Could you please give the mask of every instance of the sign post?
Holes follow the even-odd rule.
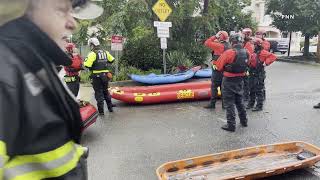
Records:
[[[123,49],[123,37],[121,36],[114,35],[113,37],[112,35],[111,44],[111,50],[114,51],[115,51],[116,60],[115,65],[115,75],[118,75],[119,73],[119,51],[122,51]]]
[[[166,74],[166,56],[167,42],[167,38],[171,37],[170,36],[170,33],[169,28],[172,27],[172,23],[170,22],[164,22],[169,16],[172,12],[172,10],[168,4],[165,0],[158,0],[156,4],[154,5],[152,9],[155,14],[157,15],[161,22],[157,21],[154,22],[154,26],[157,27],[157,34],[160,39],[161,47],[161,48],[163,51],[163,62],[164,74]]]

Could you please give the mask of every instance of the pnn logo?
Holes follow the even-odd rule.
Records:
[[[286,20],[295,19],[295,15],[281,15],[280,17],[283,19],[288,19]]]

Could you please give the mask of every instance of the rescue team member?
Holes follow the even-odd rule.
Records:
[[[270,46],[271,48],[270,42],[265,39],[266,37],[266,32],[263,30],[259,31],[257,31],[255,35],[256,38],[259,38],[263,40],[262,45],[263,49],[267,51],[270,51]]]
[[[242,100],[243,96],[243,78],[246,74],[248,64],[248,60],[250,56],[249,52],[243,48],[242,39],[240,34],[234,34],[230,36],[230,41],[232,45],[233,49],[227,50],[220,56],[218,60],[213,63],[217,66],[217,70],[223,72],[223,81],[222,83],[223,99],[226,111],[227,124],[221,127],[227,131],[234,132],[236,123],[235,118],[235,104],[238,111],[240,122],[243,127],[247,127],[247,121],[248,121],[246,112],[245,107]]]
[[[86,154],[85,148],[79,145],[81,138],[81,120],[78,104],[74,97],[57,75],[55,67],[59,65],[68,66],[72,63],[64,51],[65,43],[62,38],[66,34],[71,34],[76,28],[76,22],[71,15],[72,9],[76,7],[76,1],[66,0],[29,0],[25,16],[11,21],[0,27],[0,134],[0,179],[7,180],[21,179],[26,180],[54,179],[65,180],[87,180],[85,160]],[[87,10],[86,2],[82,0],[78,8],[84,7],[83,11]]]
[[[265,39],[266,35],[266,32],[263,30],[259,30],[261,31],[257,31],[255,34],[255,37],[258,38],[262,39],[263,40],[262,45],[263,49],[269,52],[270,52],[270,48],[271,46],[270,42]],[[266,97],[266,93],[265,88],[264,86],[263,93],[263,99],[264,101]],[[266,75],[264,78],[265,81],[266,77]]]
[[[109,69],[108,65],[114,62],[114,57],[108,52],[101,49],[99,40],[96,38],[89,38],[88,43],[89,47],[90,45],[91,51],[88,55],[84,63],[85,67],[89,68],[92,73],[91,75],[93,88],[95,92],[95,98],[97,102],[97,104],[98,110],[100,115],[104,115],[104,101],[106,101],[109,112],[113,112],[113,107],[110,94],[109,95],[108,87],[108,83],[110,79],[112,79]]]
[[[72,43],[68,43],[66,46],[66,51],[72,61],[72,64],[69,66],[64,66],[64,69],[66,73],[64,80],[66,83],[68,87],[74,95],[76,98],[78,95],[78,94],[80,86],[80,80],[79,73],[82,67],[82,60],[79,54],[74,53],[75,45]]]
[[[263,40],[259,38],[255,38],[255,53],[256,53],[252,58],[249,63],[249,71],[250,77],[249,75],[250,93],[250,99],[248,104],[246,108],[249,109],[253,108],[256,101],[256,107],[251,111],[259,111],[263,110],[263,90],[265,86],[264,87],[265,70],[265,66],[268,66],[274,62],[277,58],[275,55],[265,50],[262,46]]]
[[[250,28],[246,28],[242,30],[243,38],[244,36],[244,41],[243,45],[245,49],[247,49],[250,54],[251,57],[254,52],[254,44],[252,38],[252,30]],[[248,77],[249,75],[248,72],[244,78],[244,101],[248,101],[249,99],[249,82]]]
[[[212,62],[216,61],[220,56],[223,52],[231,48],[231,47],[228,41],[229,36],[227,32],[225,31],[219,31],[216,35],[211,37],[205,41],[204,45],[212,50]],[[223,74],[222,73],[222,72],[217,71],[215,66],[213,64],[212,68],[211,85],[211,97],[210,102],[205,108],[211,109],[215,109],[216,100],[218,95],[218,87],[221,87]],[[222,106],[223,108],[223,104],[222,102]]]

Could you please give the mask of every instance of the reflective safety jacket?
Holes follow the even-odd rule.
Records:
[[[78,104],[71,93],[63,84],[57,74],[55,67],[60,65],[67,66],[71,65],[71,61],[63,51],[44,33],[34,24],[26,18],[23,17],[6,24],[0,28],[0,180],[31,180],[52,179],[67,180],[71,177],[81,180],[83,180],[84,171],[80,169],[84,152],[84,148],[79,145],[81,137],[81,118]]]
[[[98,50],[97,51],[93,51],[89,53],[84,63],[84,66],[90,69],[94,74],[103,73],[109,72],[108,64],[114,62],[114,58],[108,51]]]

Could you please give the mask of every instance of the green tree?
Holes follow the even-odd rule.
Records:
[[[228,32],[232,31],[236,31],[249,27],[253,29],[256,29],[256,23],[252,20],[251,13],[244,13],[242,12],[243,8],[244,8],[250,5],[251,1],[249,0],[227,0],[229,1],[221,0],[211,0],[209,4],[209,13],[211,24],[216,30],[224,30]],[[214,33],[216,32],[215,30]]]
[[[320,0],[292,0],[288,1],[284,0],[267,0],[267,9],[268,9],[267,13],[270,13],[273,20],[274,18],[273,25],[282,31],[294,32],[301,31],[305,37],[304,50],[304,56],[309,56],[309,42],[310,38],[317,35],[319,31],[320,27],[320,11],[319,13],[320,5]],[[293,15],[295,18],[287,18],[286,15]]]
[[[246,27],[255,27],[250,14],[245,14],[241,12],[242,8],[246,6],[250,0],[230,0],[226,3],[225,0],[210,0],[207,15],[202,14],[202,3],[198,0],[166,0],[173,10],[173,12],[167,20],[172,22],[173,26],[170,30],[170,37],[168,40],[168,51],[178,52],[185,55],[189,59],[193,61],[195,65],[202,64],[207,58],[209,51],[202,43],[207,38],[220,30],[224,30],[229,31]],[[152,8],[158,0],[104,0],[99,4],[105,8],[104,14],[96,20],[86,23],[80,22],[83,28],[79,28],[78,36],[84,43],[86,37],[84,32],[87,27],[98,24],[102,26],[100,36],[104,37],[109,37],[114,34],[122,35],[126,37],[126,43],[122,62],[138,68],[148,69],[149,68],[158,68],[162,65],[160,45],[160,40],[156,36],[156,29],[153,25],[153,22],[158,20],[157,16],[152,12]]]

